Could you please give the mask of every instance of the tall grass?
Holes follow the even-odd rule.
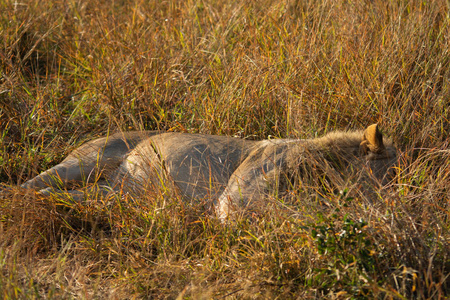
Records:
[[[7,1],[0,2],[0,141],[0,181],[13,187],[55,164],[82,142],[113,131],[152,129],[239,136],[256,140],[270,136],[311,138],[336,129],[360,129],[376,121],[396,143],[402,154],[395,181],[369,195],[350,181],[340,186],[341,193],[325,189],[318,180],[302,191],[294,191],[287,205],[303,218],[296,218],[270,202],[266,211],[250,220],[243,218],[225,227],[208,213],[207,203],[186,203],[174,192],[153,191],[134,204],[128,198],[106,202],[94,201],[76,205],[61,198],[39,196],[13,188],[0,201],[0,291],[4,298],[274,298],[354,298],[445,299],[450,293],[449,143],[450,121],[450,18],[448,1],[309,1],[205,1]]]

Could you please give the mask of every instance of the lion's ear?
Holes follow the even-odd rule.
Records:
[[[367,153],[368,150],[375,153],[379,153],[383,151],[385,148],[383,142],[383,138],[381,133],[378,128],[378,124],[374,124],[369,126],[368,126],[364,132],[362,141],[360,145],[363,152]]]

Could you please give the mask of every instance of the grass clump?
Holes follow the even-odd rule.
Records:
[[[15,1],[0,2],[0,33],[3,38],[0,48],[0,180],[11,188],[0,199],[0,290],[5,298],[279,298],[328,298],[445,299],[450,294],[449,151],[449,59],[450,23],[448,2],[444,1],[224,1],[123,1],[119,2]],[[136,202],[126,198],[74,203],[63,197],[43,197],[13,187],[55,164],[84,141],[114,131],[153,129],[238,136],[245,138],[290,137],[312,138],[336,129],[360,129],[377,122],[399,147],[401,156],[395,180],[370,194],[351,181],[332,183],[339,189],[328,191],[317,178],[285,199],[273,199],[262,214],[241,218],[225,226],[212,217],[207,203],[186,203],[174,192],[154,191]],[[286,200],[285,209],[275,204]]]

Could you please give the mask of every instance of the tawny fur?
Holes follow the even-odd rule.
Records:
[[[342,173],[350,166],[360,168],[364,165],[371,169],[376,178],[383,180],[389,169],[396,160],[396,150],[389,139],[384,140],[376,124],[368,127],[365,131],[345,132],[333,132],[317,139],[283,139],[252,141],[220,136],[177,133],[165,133],[154,131],[132,132],[118,133],[89,142],[72,152],[64,161],[23,184],[22,187],[40,190],[44,193],[54,190],[70,188],[73,184],[84,184],[89,181],[95,181],[115,192],[122,189],[136,197],[159,185],[170,184],[178,189],[187,199],[211,199],[218,216],[224,220],[238,207],[247,206],[256,200],[260,201],[269,193],[281,188],[281,180],[288,180],[295,174],[301,177],[309,166],[323,168],[323,172],[331,172],[337,170]],[[76,190],[70,190],[76,196],[80,196]]]

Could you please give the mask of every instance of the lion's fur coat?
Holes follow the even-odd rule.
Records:
[[[343,132],[333,132],[317,139],[279,139],[254,141],[222,136],[151,131],[133,132],[122,132],[88,142],[75,150],[59,164],[24,183],[22,187],[40,190],[45,193],[57,189],[70,189],[71,184],[95,181],[108,186],[113,190],[121,189],[136,196],[157,186],[172,183],[182,194],[185,198],[198,199],[212,199],[218,216],[222,219],[227,218],[236,207],[249,205],[254,200],[263,199],[268,192],[281,190],[286,187],[286,181],[290,181],[296,176],[300,178],[313,169],[320,169],[323,173],[334,172],[342,173],[349,168],[359,168],[367,166],[379,180],[383,180],[389,169],[396,160],[396,150],[388,138],[384,140],[376,124],[368,127],[365,131]],[[71,191],[75,196],[77,191]]]

